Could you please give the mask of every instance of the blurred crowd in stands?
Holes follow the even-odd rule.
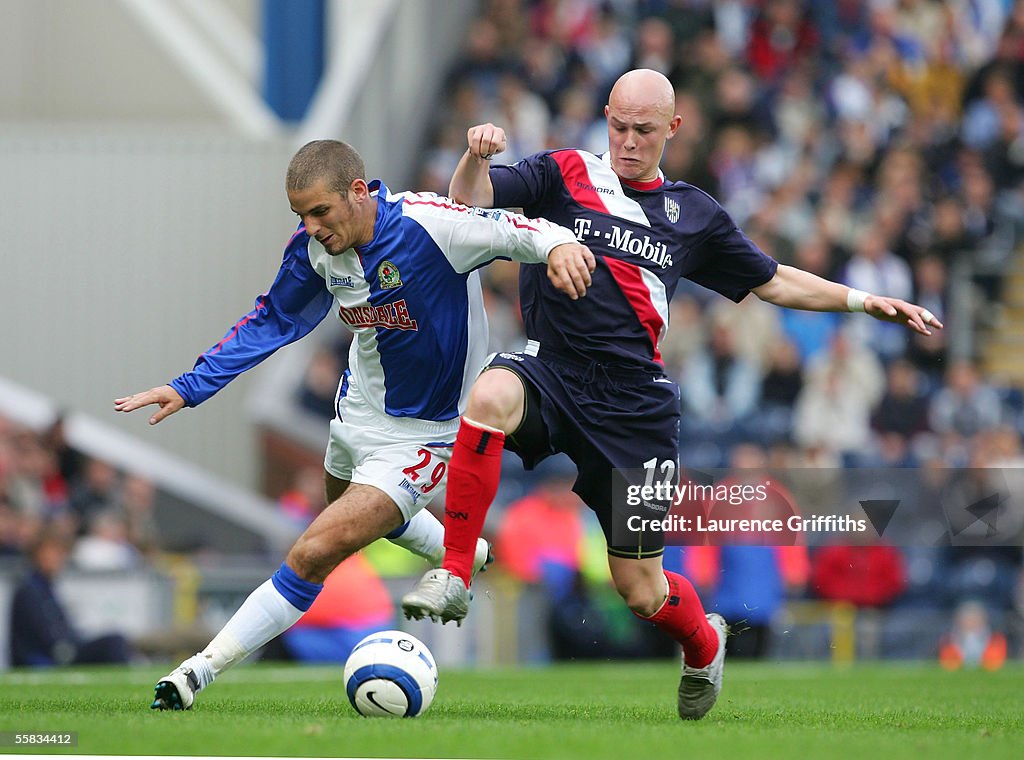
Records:
[[[141,566],[160,549],[154,511],[156,491],[150,480],[135,474],[121,472],[108,462],[82,454],[66,443],[62,419],[57,419],[47,430],[39,431],[17,424],[0,414],[0,557],[15,558],[28,552],[42,533],[64,538],[71,552],[69,559],[72,566],[84,570],[131,570]]]
[[[866,291],[909,299],[933,311],[947,328],[927,339],[864,317],[779,310],[750,296],[738,306],[684,281],[671,304],[671,325],[661,349],[668,372],[680,383],[684,408],[680,462],[689,467],[763,466],[772,468],[971,467],[1024,465],[1024,396],[1015,382],[987,371],[981,350],[983,336],[1008,320],[1004,281],[1024,255],[1024,0],[483,0],[433,114],[415,188],[445,194],[470,126],[491,120],[509,134],[506,162],[549,148],[607,149],[603,111],[611,85],[623,71],[640,66],[662,71],[674,83],[683,126],[668,145],[662,166],[668,179],[690,182],[718,199],[752,240],[776,259]],[[943,663],[993,662],[988,640],[996,627],[1010,634],[1010,652],[1021,652],[1024,581],[1020,545],[997,547],[831,547],[827,549],[752,547],[670,547],[665,565],[684,569],[702,589],[709,607],[745,621],[752,633],[733,642],[755,656],[768,652],[766,629],[786,599],[843,600],[863,609],[936,608],[956,624],[943,644]],[[75,541],[70,562],[81,568],[131,568],[158,549],[151,483],[74,452],[64,442],[59,421],[41,434],[0,419],[0,555],[23,554],[44,524],[56,525]],[[592,516],[568,490],[569,475],[557,466],[538,483],[511,458],[488,528],[506,572],[545,589],[555,602],[549,622],[556,653],[574,657],[650,655],[658,646],[632,621],[610,621],[603,553]],[[516,265],[499,263],[482,270],[493,350],[517,350],[525,342],[518,310]],[[347,340],[341,337],[317,351],[296,396],[296,404],[325,421],[332,416],[338,378],[346,366]],[[300,473],[281,507],[302,524],[321,506],[319,471]],[[601,619],[607,647],[592,646]]]
[[[121,473],[109,463],[77,452],[65,440],[63,420],[58,417],[46,431],[39,431],[17,424],[0,414],[0,572],[11,572],[14,579],[8,620],[9,649],[0,660],[16,665],[46,666],[75,664],[127,662],[135,655],[132,644],[116,630],[98,636],[82,634],[57,591],[57,583],[65,570],[130,572],[143,568],[159,548],[154,512],[155,492],[152,482],[137,475]]]

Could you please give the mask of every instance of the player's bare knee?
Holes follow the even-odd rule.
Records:
[[[636,579],[632,579],[625,581],[616,581],[615,586],[618,593],[630,610],[640,615],[647,617],[655,613],[663,600],[663,594],[661,590],[648,583],[640,582]]]
[[[522,417],[525,393],[521,381],[511,372],[499,368],[484,372],[477,380],[470,394],[465,416],[474,421],[510,433],[519,425]]]
[[[646,568],[638,567],[632,572],[624,571],[620,568],[612,577],[615,589],[632,612],[645,617],[652,615],[659,609],[664,599],[664,590],[661,578],[654,577],[650,573],[645,572]]]
[[[292,548],[285,559],[285,563],[302,579],[312,583],[322,583],[331,570],[324,558],[311,543],[300,539]]]
[[[329,537],[318,535],[302,535],[287,554],[286,563],[303,579],[313,583],[322,583],[338,564],[354,551],[338,541],[336,536]]]

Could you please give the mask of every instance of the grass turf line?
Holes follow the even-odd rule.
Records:
[[[148,710],[153,684],[164,670],[106,668],[0,673],[0,731],[78,731],[78,747],[39,746],[39,752],[54,754],[148,754],[478,758],[670,758],[705,752],[721,757],[743,752],[754,758],[792,758],[796,752],[818,757],[865,759],[866,753],[928,758],[1019,757],[1024,741],[1024,667],[1016,663],[997,673],[970,671],[947,673],[932,665],[862,665],[844,672],[822,664],[780,663],[728,663],[723,697],[707,719],[683,723],[674,714],[678,667],[663,662],[635,664],[582,664],[512,670],[442,671],[438,695],[426,716],[413,720],[361,719],[346,702],[340,668],[251,665],[234,670],[197,698],[195,709],[182,714]],[[4,747],[0,753],[25,753],[25,747]]]

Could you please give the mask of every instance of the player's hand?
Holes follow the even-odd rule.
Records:
[[[551,250],[548,256],[548,268],[547,272],[549,279],[554,286],[574,300],[586,295],[587,288],[592,284],[591,273],[595,269],[596,261],[592,252],[584,245],[577,243],[566,243],[557,246]]]
[[[931,312],[920,306],[899,299],[881,296],[869,295],[864,302],[864,309],[866,313],[879,320],[903,324],[921,335],[930,336],[933,332],[928,328],[942,329],[943,325]]]
[[[159,410],[153,414],[149,421],[149,425],[155,425],[168,416],[182,409],[185,405],[184,400],[176,390],[168,385],[164,385],[126,397],[115,399],[114,404],[115,411],[124,412],[130,412],[142,407],[154,404],[159,405]]]
[[[471,155],[487,160],[507,149],[507,138],[504,130],[490,123],[472,127],[467,131],[468,149]]]

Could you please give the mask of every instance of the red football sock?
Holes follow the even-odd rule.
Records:
[[[446,551],[442,567],[460,577],[469,588],[477,542],[483,528],[488,509],[496,494],[500,478],[501,456],[506,436],[500,431],[484,427],[463,416],[449,465],[444,525],[445,531],[444,543]]]
[[[692,585],[684,576],[665,570],[665,576],[669,585],[668,597],[659,610],[651,617],[637,616],[651,622],[682,645],[687,666],[699,668],[705,667],[713,660],[718,648],[718,638],[716,632],[706,619],[705,612],[697,594]]]

